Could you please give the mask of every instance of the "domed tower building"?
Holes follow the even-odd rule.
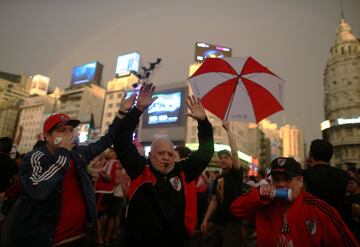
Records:
[[[323,138],[331,142],[334,147],[334,152],[332,164],[345,169],[351,167],[360,167],[360,73],[360,40],[355,37],[349,24],[342,18],[340,24],[337,29],[336,38],[336,42],[330,50],[330,58],[328,59],[324,74],[324,106],[325,120],[321,125]]]

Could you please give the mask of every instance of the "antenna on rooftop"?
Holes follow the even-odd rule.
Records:
[[[341,19],[344,19],[343,6],[343,0],[341,0]]]

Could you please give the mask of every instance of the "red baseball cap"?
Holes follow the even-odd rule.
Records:
[[[52,115],[45,120],[43,127],[43,132],[45,133],[49,132],[58,126],[69,125],[73,126],[75,128],[80,122],[79,120],[71,119],[70,118],[68,115],[60,113],[58,113]]]

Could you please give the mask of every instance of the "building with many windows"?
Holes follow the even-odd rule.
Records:
[[[47,95],[34,95],[29,97],[25,99],[24,104],[20,108],[21,110],[19,116],[16,134],[17,136],[20,126],[24,127],[23,128],[23,133],[19,147],[19,152],[23,153],[31,151],[38,138],[43,132],[43,124],[47,117],[49,117],[54,111],[58,102],[58,100],[63,90],[59,88],[55,88],[53,92]]]
[[[105,94],[105,89],[95,84],[80,84],[79,86],[75,86],[65,89],[61,95],[59,99],[59,103],[56,107],[55,112],[64,113],[70,116],[70,118],[74,118],[79,120],[83,123],[89,123],[93,121],[94,128],[100,128]]]
[[[323,138],[331,142],[334,147],[334,155],[332,160],[332,164],[343,168],[359,166],[360,162],[360,40],[355,37],[349,24],[342,18],[337,30],[335,43],[330,50],[330,56],[327,62],[324,74],[324,94],[325,92],[324,105],[325,120],[321,125]]]
[[[31,95],[46,95],[48,90],[49,78],[41,75],[27,76],[29,75],[18,75],[4,72],[0,72],[0,136],[7,136],[13,138],[15,135],[15,130],[14,126],[17,126],[18,116],[21,107],[26,99]]]
[[[286,157],[292,157],[298,161],[301,165],[304,161],[305,157],[305,153],[304,148],[305,146],[303,130],[295,126],[287,125],[285,125],[281,127],[279,131],[279,135],[282,140],[283,156]]]
[[[123,97],[124,93],[133,90],[133,85],[137,83],[139,79],[136,75],[132,74],[128,76],[113,79],[108,82],[107,87],[104,98],[104,103],[101,122],[101,128],[100,132],[103,134],[107,129],[112,122],[120,106],[121,98]]]

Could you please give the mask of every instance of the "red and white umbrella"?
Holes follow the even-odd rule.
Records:
[[[208,110],[223,120],[235,120],[247,122],[258,122],[267,117],[283,109],[283,89],[285,81],[276,75],[251,57],[242,57],[240,58],[207,58],[194,74],[188,79],[193,90],[194,95],[200,98],[202,105]]]

